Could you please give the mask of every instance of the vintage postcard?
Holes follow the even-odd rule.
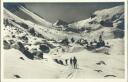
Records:
[[[12,1],[10,0],[6,0],[1,2],[1,81],[4,82],[43,82],[41,81],[49,82],[54,81],[81,82],[127,82],[127,2],[124,0],[115,0],[117,1],[111,0],[107,1],[104,0],[99,2],[95,0],[83,1],[82,0],[78,1],[68,1],[64,0],[60,1],[56,0],[46,1],[36,0],[38,1],[30,0],[28,1],[24,0],[20,1],[16,0]]]

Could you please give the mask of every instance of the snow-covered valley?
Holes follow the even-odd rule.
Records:
[[[124,38],[124,29],[125,31],[124,22],[124,6],[120,5],[112,8],[107,9],[99,10],[93,13],[90,18],[69,24],[61,20],[57,20],[57,22],[53,24],[35,14],[23,6],[19,6],[17,13],[21,12],[32,18],[34,21],[27,20],[18,16],[14,13],[5,8],[4,9],[4,26],[2,29],[3,42],[3,46],[4,66],[4,77],[8,79],[15,79],[19,78],[24,79],[62,79],[60,78],[69,79],[77,79],[100,78],[124,78],[125,71]],[[77,60],[77,68],[73,68],[74,60],[71,64],[71,59],[74,59],[74,56]]]

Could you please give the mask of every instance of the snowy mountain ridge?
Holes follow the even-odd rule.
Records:
[[[8,15],[4,17],[6,18],[4,19],[8,19],[6,20],[13,22],[21,23],[25,24],[28,28],[34,28],[34,30],[43,36],[49,39],[59,39],[60,38],[61,40],[61,37],[63,38],[67,36],[69,35],[65,33],[66,32],[55,30],[57,29],[51,28],[50,28],[36,24],[28,20],[25,20],[19,17],[14,14],[13,14],[9,11],[6,9],[4,11],[5,15]],[[62,37],[63,35],[64,37]]]
[[[25,7],[25,6],[18,4],[20,5],[14,5],[14,8],[9,10],[8,10],[9,8],[5,6],[6,7],[4,8],[12,13],[17,16],[25,20],[29,20],[30,21],[38,24],[44,26],[50,27],[53,25],[51,23],[47,21],[43,18],[36,14],[32,12],[26,8]],[[10,6],[11,8],[11,5]],[[13,5],[12,4],[12,6],[13,6]],[[16,8],[16,9],[15,10],[15,8]]]
[[[124,16],[123,12],[124,14],[124,6],[122,5],[119,6],[117,6],[112,8],[106,9],[98,10],[93,13],[91,17],[85,20],[83,20],[73,23],[74,24],[78,27],[83,27],[86,23],[88,26],[88,22],[90,22],[94,20],[97,20],[95,21],[100,22],[102,20],[113,19],[111,18],[117,15],[117,18],[123,18]],[[119,15],[119,16],[118,17],[118,15]]]
[[[75,38],[81,37],[85,36],[84,38],[89,38],[87,37],[86,36],[90,35],[90,37],[96,37],[94,36],[95,34],[100,32],[100,33],[104,32],[104,38],[105,36],[107,40],[109,38],[107,37],[116,38],[120,38],[124,36],[124,30],[123,32],[124,26],[124,12],[123,8],[124,8],[121,4],[121,6],[114,7],[114,8],[99,10],[95,12],[94,11],[94,15],[93,13],[90,18],[85,20],[80,21],[70,24],[69,24],[65,22],[60,20],[59,22],[59,20],[54,23],[55,24],[50,23],[36,15],[27,9],[23,7],[24,6],[19,7],[19,10],[25,13],[29,16],[30,16],[35,20],[38,22],[42,23],[43,25],[43,26],[38,25],[37,27],[39,26],[39,30],[40,28],[43,29],[44,27],[44,30],[48,29],[48,27],[52,27],[46,31],[50,31],[50,29],[53,35],[57,33],[57,37],[58,36],[60,36],[60,34],[58,35],[58,33],[62,33],[65,36],[63,37],[67,37],[71,38],[72,37],[66,34],[70,34],[73,35],[75,34],[80,36],[74,37]],[[28,19],[28,21],[23,19],[22,21],[27,21],[26,25],[27,23],[30,23],[30,24],[28,24],[32,26],[31,27],[35,26],[34,22],[31,23],[29,21]],[[18,18],[20,21],[22,18],[21,19]],[[47,36],[48,35],[44,36],[47,37]],[[55,38],[54,35],[53,37]],[[36,27],[35,29],[37,29]],[[54,30],[54,34],[53,32]],[[55,32],[56,31],[58,32]]]
[[[80,21],[70,24],[68,25],[71,27],[77,29],[83,29],[86,31],[82,32],[86,34],[85,35],[89,33],[93,35],[95,35],[95,34],[100,32],[100,33],[104,32],[104,37],[109,38],[107,37],[112,38],[122,38],[124,35],[124,6],[122,5],[118,6],[112,8],[99,10],[94,12],[91,16],[90,18]]]
[[[27,9],[22,6],[19,8],[19,9],[30,16],[42,25],[46,26],[47,27],[51,27],[53,25],[51,23],[47,21],[36,15]]]

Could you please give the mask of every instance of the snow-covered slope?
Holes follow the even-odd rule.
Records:
[[[32,61],[34,60],[30,60],[25,57],[20,51],[13,49],[9,49],[11,50],[5,50],[4,54],[6,55],[4,61],[5,59],[6,64],[4,68],[5,68],[6,72],[5,70],[5,78],[15,78],[14,75],[18,75],[22,78],[57,78],[59,76],[59,72],[61,72],[58,70],[62,70],[62,66],[53,63],[48,60],[47,59],[42,61],[36,60]],[[24,61],[19,58],[22,57],[24,58]],[[11,54],[6,54],[9,53]],[[53,66],[54,65],[56,66]]]
[[[97,36],[97,34],[104,32],[104,37],[108,39],[109,38],[122,38],[124,35],[124,6],[122,5],[119,6],[117,6],[112,8],[100,10],[96,11],[92,14],[90,18],[80,21],[70,24],[69,25],[70,27],[78,29],[82,29],[81,28],[85,30],[85,34],[91,33],[89,34],[94,36],[90,36],[93,37]]]
[[[51,27],[52,25],[53,24],[47,21],[43,18],[36,14],[32,12],[23,6],[21,5],[16,5],[15,7],[18,9],[12,10],[14,9],[10,10],[12,9],[8,10],[15,15],[25,20],[29,20],[30,21],[38,24],[44,26]],[[6,7],[5,6],[5,8],[6,8]],[[8,8],[7,7],[7,9],[8,9]]]
[[[49,27],[39,25],[28,20],[25,20],[17,16],[11,12],[6,9],[4,9],[5,16],[5,20],[6,18],[10,23],[17,22],[17,24],[22,23],[26,25],[27,25],[28,29],[30,28],[32,28],[38,33],[44,37],[48,39],[59,40],[60,39],[64,39],[66,37],[72,37],[70,36],[65,32],[61,30],[58,30],[54,28],[47,28]],[[79,35],[69,33],[73,36],[76,37],[78,36],[79,38]],[[37,20],[39,19],[34,18]],[[26,30],[27,30],[27,29],[23,29]],[[31,15],[33,15],[32,13]]]
[[[30,16],[34,19],[36,20],[34,21],[36,21],[40,24],[47,27],[51,27],[52,25],[53,24],[49,22],[40,17],[27,9],[22,6],[18,8],[25,13]]]
[[[43,56],[47,59],[41,60],[30,60],[25,57],[22,53],[17,50],[13,49],[7,50],[4,51],[5,58],[4,56],[5,68],[5,78],[15,78],[14,75],[18,75],[22,78],[36,78],[34,79],[41,78],[39,79],[48,78],[52,78],[56,79],[60,78],[71,79],[71,78],[78,79],[99,78],[124,78],[124,57],[123,48],[122,46],[123,40],[119,39],[115,40],[110,40],[108,41],[112,44],[118,43],[112,47],[111,52],[110,50],[111,55],[107,55],[100,53],[93,53],[89,51],[85,50],[80,51],[72,53],[63,53],[57,54],[58,56],[51,55],[47,55]],[[63,60],[68,58],[75,57],[73,56],[77,57],[78,63],[78,68],[80,69],[73,69],[70,65],[66,66],[61,65],[54,63],[53,59],[59,59]],[[105,63],[106,64],[97,65],[100,61],[104,61]],[[20,57],[23,57],[24,59],[25,60],[21,60]],[[117,49],[118,46],[120,46],[121,47]],[[108,76],[108,77],[105,76],[109,75]],[[99,69],[99,73],[98,71]],[[9,53],[11,54],[8,54]]]

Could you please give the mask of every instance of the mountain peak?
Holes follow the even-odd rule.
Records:
[[[54,24],[54,25],[59,26],[60,25],[67,26],[68,24],[68,23],[60,19],[58,19]]]
[[[104,16],[108,15],[108,13],[111,17],[116,14],[120,13],[124,13],[124,6],[122,5],[121,5],[107,9],[97,10],[99,11],[94,12],[95,15]]]

